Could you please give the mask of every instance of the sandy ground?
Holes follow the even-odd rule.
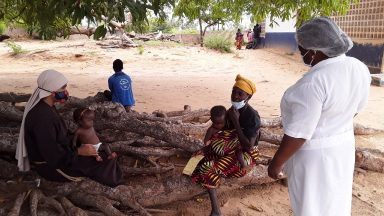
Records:
[[[138,49],[101,49],[94,41],[86,39],[60,41],[16,41],[29,52],[12,57],[9,49],[4,43],[0,43],[0,92],[6,92],[31,93],[36,86],[36,79],[40,72],[46,69],[55,69],[64,73],[69,80],[68,89],[71,95],[79,97],[90,96],[107,88],[107,79],[113,73],[112,66],[113,59],[120,58],[124,63],[124,71],[130,75],[133,81],[133,88],[137,103],[135,109],[141,112],[151,112],[158,109],[169,111],[182,109],[185,104],[191,105],[193,109],[208,108],[218,104],[230,107],[230,93],[235,77],[239,73],[255,82],[257,87],[257,92],[250,101],[251,105],[258,110],[261,116],[265,118],[280,116],[279,102],[284,91],[304,74],[308,68],[303,65],[299,56],[289,54],[284,51],[274,49],[244,50],[229,54],[224,54],[198,47],[167,45],[158,45],[144,46],[144,53],[140,55]],[[278,183],[274,184],[248,187],[229,193],[219,193],[224,215],[292,215],[289,203],[287,188]],[[384,202],[382,198],[384,194],[383,174],[369,172],[355,174],[353,209],[353,215],[384,215]],[[358,115],[355,121],[371,127],[384,129],[384,88],[372,86],[368,105],[364,111]],[[209,215],[209,200],[206,195],[187,202],[176,203],[168,208],[176,209],[186,215]],[[380,134],[374,137],[366,136],[358,138],[358,145],[384,150],[384,135]],[[250,208],[251,205],[258,208]]]

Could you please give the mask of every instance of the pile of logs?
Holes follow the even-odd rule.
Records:
[[[105,37],[102,41],[96,43],[96,44],[101,46],[101,48],[124,48],[135,47],[139,46],[133,41],[136,40],[148,41],[152,40],[169,41],[177,42],[179,43],[180,41],[176,39],[174,34],[168,35],[169,34],[164,34],[160,31],[155,33],[141,34],[137,34],[134,32],[126,33],[126,32],[122,30],[121,32],[112,36]]]
[[[106,101],[102,93],[83,99],[71,97],[64,107],[59,111],[70,131],[74,131],[76,126],[72,119],[74,109],[81,107],[88,107],[96,112],[95,127],[101,140],[110,144],[112,150],[117,152],[119,156],[119,163],[122,167],[127,183],[114,188],[108,187],[88,179],[79,182],[61,183],[50,182],[42,179],[33,171],[22,174],[18,172],[14,157],[19,129],[23,114],[23,107],[18,104],[26,101],[30,95],[21,95],[10,93],[0,93],[0,167],[0,191],[4,190],[13,184],[22,185],[24,189],[19,189],[17,194],[0,203],[0,215],[18,215],[22,213],[29,215],[100,215],[100,211],[105,215],[131,215],[135,213],[142,215],[150,215],[155,212],[166,212],[170,210],[154,209],[154,207],[182,200],[187,200],[206,192],[202,187],[192,184],[190,178],[181,174],[183,167],[192,153],[201,148],[203,144],[201,140],[210,124],[209,119],[209,110],[204,109],[192,110],[190,106],[186,106],[180,111],[167,112],[158,110],[151,114],[134,112],[127,113],[121,105]],[[231,190],[248,185],[269,183],[275,181],[267,176],[266,169],[271,158],[277,149],[282,137],[281,118],[262,119],[262,131],[259,147],[261,154],[259,165],[255,166],[246,176],[238,179],[224,179],[219,190]],[[384,172],[384,153],[377,150],[357,148],[356,153],[356,166],[361,169]],[[382,133],[382,131],[365,128],[360,125],[355,125],[355,131],[357,135]],[[27,204],[25,199],[29,199],[29,208],[21,208]]]

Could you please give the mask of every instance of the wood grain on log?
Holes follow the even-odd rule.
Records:
[[[32,94],[18,94],[11,92],[6,92],[4,93],[0,93],[0,101],[7,102],[15,103],[26,102],[28,101],[31,95]]]
[[[0,117],[1,117],[10,121],[12,121],[21,122],[23,117],[23,112],[19,110],[14,106],[11,104],[7,102],[0,101]]]
[[[14,205],[10,211],[7,216],[19,216],[20,214],[21,207],[24,202],[25,199],[27,195],[27,192],[22,192],[24,193],[20,193],[17,197],[14,203]]]

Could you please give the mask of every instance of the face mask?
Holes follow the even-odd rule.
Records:
[[[315,53],[312,57],[312,59],[310,63],[309,64],[305,63],[305,59],[304,61],[305,56],[309,53],[310,50],[309,50],[302,56],[302,60],[305,65],[309,67],[312,67],[312,63],[314,60],[314,55],[316,55],[316,50]]]
[[[246,105],[246,100],[242,100],[244,101],[237,102],[231,101],[233,107],[238,110],[242,108]]]
[[[45,91],[52,93],[54,93],[54,96],[56,100],[57,100],[61,103],[64,103],[67,99],[68,101],[68,95],[69,95],[67,91],[66,90],[64,91],[58,92],[50,91],[40,87],[37,87]]]
[[[55,94],[55,99],[61,102],[63,102],[67,100],[68,100],[68,95],[67,91],[64,91],[60,92],[54,92]]]

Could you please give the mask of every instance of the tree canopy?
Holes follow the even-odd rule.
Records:
[[[158,17],[166,17],[166,8],[172,8],[175,15],[179,17],[183,17],[191,21],[199,21],[201,36],[204,33],[203,24],[205,29],[209,26],[219,23],[232,22],[239,22],[243,15],[251,15],[252,21],[259,22],[269,16],[273,24],[274,18],[288,19],[294,14],[296,14],[298,24],[311,17],[318,15],[331,15],[337,13],[345,13],[349,7],[350,0],[231,0],[64,0],[60,1],[54,0],[2,0],[0,3],[0,20],[4,20],[7,22],[17,22],[27,26],[29,32],[37,32],[42,39],[50,39],[55,37],[59,33],[64,36],[68,35],[70,27],[81,23],[84,18],[90,23],[93,23],[98,26],[95,34],[102,37],[108,31],[113,31],[114,29],[110,24],[111,20],[119,22],[124,22],[128,19],[126,14],[130,14],[129,18],[132,23],[146,21],[148,12],[154,12]]]

